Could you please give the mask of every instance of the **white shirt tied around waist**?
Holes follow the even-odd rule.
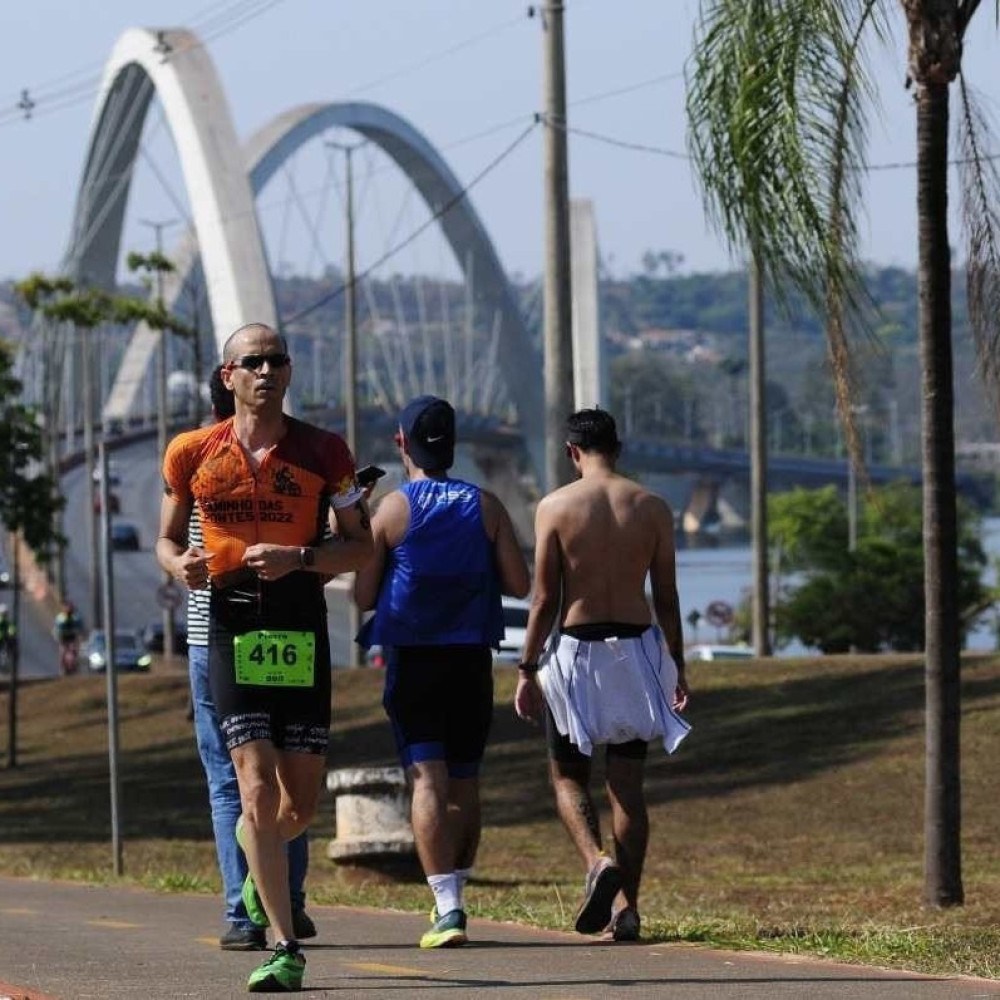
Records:
[[[690,725],[671,708],[677,681],[677,669],[658,627],[650,626],[639,637],[584,641],[562,633],[554,637],[547,650],[538,678],[559,732],[570,739],[583,754],[591,755],[594,744],[622,743],[637,739],[649,741],[660,737],[667,752],[672,753],[689,732]]]

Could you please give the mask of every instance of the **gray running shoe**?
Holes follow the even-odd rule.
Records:
[[[622,870],[608,855],[601,855],[586,876],[583,899],[576,917],[575,928],[579,933],[592,934],[597,933],[605,929],[611,921],[613,900],[622,887]]]

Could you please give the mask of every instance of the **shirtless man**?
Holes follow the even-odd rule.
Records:
[[[253,922],[274,927],[276,943],[274,954],[250,975],[250,993],[300,990],[305,961],[295,937],[289,894],[285,844],[305,830],[316,811],[326,765],[330,717],[331,675],[323,582],[334,575],[360,569],[373,554],[369,514],[348,447],[339,436],[283,414],[282,404],[291,379],[291,362],[284,339],[265,324],[248,324],[232,334],[223,349],[223,382],[234,394],[235,415],[214,425],[178,435],[167,448],[163,468],[165,484],[157,557],[162,567],[191,589],[210,587],[209,666],[212,700],[236,773],[242,807],[235,833],[250,866],[242,897]],[[188,518],[197,503],[205,548],[187,546]],[[335,537],[323,538],[326,522]]]
[[[514,706],[521,719],[546,719],[551,775],[558,812],[587,869],[583,899],[574,925],[581,934],[605,930],[616,942],[639,939],[638,893],[648,839],[648,822],[643,783],[648,741],[658,737],[671,753],[690,729],[679,715],[688,702],[676,577],[672,512],[663,500],[614,471],[620,447],[613,418],[605,410],[579,410],[567,419],[567,451],[580,478],[543,498],[536,511],[534,589]],[[595,744],[606,744],[606,785],[611,807],[615,860],[603,851],[596,810],[590,794],[591,754]],[[652,622],[645,588],[649,576],[657,625]],[[559,633],[548,639],[558,617]]]

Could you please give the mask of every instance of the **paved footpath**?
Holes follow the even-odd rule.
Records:
[[[315,906],[309,908],[320,934],[305,947],[308,961],[303,995],[376,1000],[418,1000],[493,997],[509,1000],[602,1000],[609,998],[665,998],[669,1000],[947,1000],[1000,999],[1000,982],[965,979],[940,979],[840,964],[718,951],[677,944],[619,945],[601,943],[574,934],[543,931],[473,919],[470,923],[471,944],[459,949],[422,951],[414,945],[427,922],[420,914]],[[246,977],[263,954],[221,952],[217,945],[221,909],[216,897],[166,894],[124,887],[100,887],[0,878],[0,1000],[161,1000],[244,998]]]

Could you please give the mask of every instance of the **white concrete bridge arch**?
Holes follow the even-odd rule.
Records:
[[[439,223],[461,269],[474,272],[477,305],[499,318],[499,363],[506,388],[515,405],[533,463],[540,467],[544,450],[540,436],[544,426],[541,378],[525,377],[540,372],[540,357],[530,338],[516,298],[486,230],[457,178],[431,144],[409,123],[381,106],[360,102],[306,104],[282,113],[252,136],[244,148],[237,139],[221,86],[206,50],[190,31],[133,28],[122,34],[108,62],[93,123],[65,269],[82,284],[113,288],[127,198],[145,117],[154,94],[159,97],[177,149],[195,226],[170,255],[178,270],[165,278],[164,297],[169,307],[177,299],[200,254],[217,348],[234,328],[252,320],[279,324],[254,198],[283,163],[305,143],[333,127],[351,128],[379,146],[408,175],[432,214],[442,213]],[[107,418],[128,416],[140,398],[159,334],[140,324],[130,342],[104,408]]]

